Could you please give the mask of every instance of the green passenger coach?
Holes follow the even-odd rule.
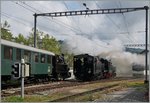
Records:
[[[21,59],[24,59],[27,64],[29,65],[30,72],[30,78],[47,78],[47,79],[51,76],[52,72],[52,67],[53,69],[52,62],[52,57],[56,55],[55,54],[51,52],[44,50],[39,49],[24,45],[13,42],[12,42],[5,40],[1,39],[1,78],[2,82],[6,81],[11,79],[12,65],[13,64],[16,62],[21,62]]]

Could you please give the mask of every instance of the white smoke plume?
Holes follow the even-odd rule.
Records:
[[[65,39],[63,44],[62,47],[62,48],[64,52],[68,52],[76,54],[87,53],[93,55],[97,55],[103,52],[113,51],[116,50],[114,51],[119,51],[123,49],[121,41],[118,39],[114,39],[108,42],[105,42],[96,38],[97,37],[89,38],[84,36],[86,35],[82,36],[84,35],[75,35],[74,34],[70,35],[67,39]]]
[[[98,56],[98,55],[103,58],[105,58],[112,61],[112,64],[116,66],[117,77],[118,76],[131,76],[132,74],[132,65],[133,63],[142,64],[144,65],[144,56],[135,54],[132,54],[128,52],[125,52],[123,46],[122,42],[118,39],[111,40],[109,43],[104,42],[98,39],[95,38],[97,37],[90,38],[90,39],[84,36],[80,35],[73,35],[71,36],[65,40],[64,39],[63,48],[63,52],[67,52],[77,54],[81,54],[86,53],[90,54],[94,56]]]
[[[111,52],[106,52],[102,53],[98,56],[103,57],[104,57],[108,59],[109,60],[111,60],[112,64],[116,66],[116,70],[117,76],[132,76],[132,64],[134,63],[144,65],[145,60],[143,55],[132,54],[128,52],[118,51],[109,51]]]

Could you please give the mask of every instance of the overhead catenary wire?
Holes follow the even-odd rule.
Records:
[[[113,19],[110,18],[109,15],[105,15],[116,27],[116,28],[120,29],[120,26],[116,24],[113,20]],[[98,5],[100,4],[97,4],[96,0],[95,2],[95,3],[98,8],[102,8]]]
[[[28,5],[28,4],[27,3],[27,5]]]
[[[75,32],[79,31],[75,28],[73,28],[69,25],[64,24],[62,21],[57,20],[57,21],[53,19],[54,20],[49,19],[51,18],[45,17],[47,19],[57,24],[58,24],[62,25],[71,30]],[[16,1],[11,1],[14,2],[16,4],[17,4],[22,7],[28,10],[29,10],[29,11],[34,13],[38,11],[39,13],[43,13],[42,12],[36,9],[34,9],[34,11],[20,4],[15,2]],[[30,7],[32,7],[28,5],[24,2],[21,2],[22,4],[26,4],[26,6]],[[33,7],[32,8],[33,10]],[[36,11],[35,12],[35,10],[36,10]]]
[[[4,16],[10,19],[12,19],[16,22],[22,24],[26,26],[28,26],[28,25],[22,22],[21,22],[18,20],[7,15],[3,13],[2,12],[2,16]]]
[[[13,1],[10,2],[12,2],[28,10],[29,10],[29,11],[34,13],[34,11],[22,5],[17,2]]]
[[[114,25],[117,29],[121,30],[120,26],[116,24],[113,20],[114,19],[111,19],[107,14],[106,16]],[[100,8],[100,7],[97,3],[95,0],[96,6]],[[126,36],[129,41],[133,41],[127,36]],[[121,34],[121,33],[120,32],[120,34]]]
[[[32,10],[27,8],[26,7],[21,5],[21,4],[15,2],[13,3],[20,4],[18,5],[32,12],[36,12]],[[38,10],[33,8],[33,7],[31,8],[41,13],[42,12]],[[102,47],[108,48],[108,47],[101,45],[97,44]],[[26,6],[30,7],[32,6],[30,6],[26,4]],[[60,24],[62,25],[66,25],[65,24],[58,23]],[[24,4],[26,3],[24,2],[20,2]],[[49,19],[48,17],[47,19]],[[58,24],[57,22],[54,23],[57,23]],[[52,20],[51,19],[51,21],[52,21]],[[53,22],[54,22],[54,21],[53,20]],[[73,30],[73,29],[72,28],[72,30]]]
[[[25,19],[23,19],[19,17],[12,15],[9,14],[2,11],[2,13],[8,15],[8,16],[22,21],[27,22],[31,22]]]
[[[81,30],[79,25],[78,27],[79,31],[83,34],[87,34],[88,36],[88,34],[82,31]],[[69,9],[69,8],[65,2],[64,0],[63,2],[64,4],[67,9],[68,11]],[[101,40],[102,42],[107,43],[105,42]],[[92,24],[90,24],[94,26],[93,27],[95,26]],[[76,21],[75,24],[77,24]],[[88,17],[89,17],[89,16],[88,15]]]
[[[65,6],[68,11],[69,9],[69,8],[65,2],[64,0],[63,3]],[[79,31],[82,33],[83,33],[80,28],[81,27],[77,26]],[[75,21],[74,23],[77,25]],[[73,18],[72,21],[74,21]]]
[[[34,7],[31,8],[41,13],[42,12],[36,9]],[[28,7],[32,7],[25,3],[25,2],[22,2],[23,4],[26,4]],[[109,47],[103,46],[103,45],[98,45],[102,47],[108,48]],[[82,34],[83,32],[81,30],[80,31]],[[66,25],[66,24],[61,24],[61,25]],[[66,4],[65,6],[67,6]],[[79,31],[78,29],[77,31]],[[68,8],[68,7],[65,7]],[[76,33],[76,30],[75,30]],[[104,42],[102,41],[102,42]],[[65,2],[64,2],[65,3]],[[74,28],[73,29],[74,29]],[[72,30],[72,29],[71,30]],[[74,31],[74,30],[73,31]],[[84,33],[85,34],[85,33]],[[106,43],[106,42],[105,42]]]
[[[6,17],[14,20],[15,22],[20,23],[26,26],[31,26],[31,25],[30,21],[20,18],[17,17],[6,13],[4,12],[2,12],[2,15]],[[49,28],[48,27],[38,24],[39,27],[45,28],[53,30],[55,29]],[[57,32],[56,30],[55,32]]]
[[[127,29],[127,33],[129,39],[131,40],[131,42],[135,43],[136,39],[135,41],[135,38],[130,34],[127,21],[125,16],[123,12],[122,14],[125,25],[126,29]],[[120,0],[119,3],[120,8],[122,6]],[[131,38],[129,38],[131,36],[132,36],[132,40]]]
[[[117,29],[118,30],[116,31],[121,30],[120,26],[113,21],[113,19],[110,19],[112,18],[108,16],[110,15],[104,15],[108,18],[109,22],[110,20],[111,22]],[[101,8],[97,2],[95,1],[96,6],[99,8]],[[130,38],[127,37],[127,39],[131,41]],[[117,32],[116,34],[118,34]],[[119,34],[121,34],[120,32]],[[107,32],[107,34],[108,34],[108,33]]]
[[[30,7],[31,7],[31,6],[27,5]],[[35,10],[37,10],[36,8]],[[32,7],[32,8],[33,8],[34,7]]]

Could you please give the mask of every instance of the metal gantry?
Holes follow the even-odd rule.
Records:
[[[103,14],[110,14],[119,13],[123,13],[135,11],[146,9],[144,7],[140,7],[138,8],[121,8],[107,9],[101,9],[87,10],[73,11],[58,12],[47,13],[35,14],[37,16],[46,16],[55,17],[70,16],[86,15]]]
[[[123,46],[128,47],[145,47],[147,45],[143,44],[126,44]],[[148,43],[147,46],[150,46]]]
[[[148,62],[147,64],[148,60],[148,56],[147,58],[148,54],[147,46],[148,40],[148,11],[149,7],[147,6],[145,6],[143,7],[127,8],[121,8],[105,9],[100,9],[88,10],[90,9],[86,10],[72,11],[59,12],[45,13],[34,14],[34,47],[36,48],[37,41],[36,38],[37,38],[36,35],[36,31],[37,17],[39,16],[43,16],[56,17],[71,16],[87,15],[91,15],[102,14],[109,14],[124,13],[136,11],[143,10],[147,11],[146,12],[146,28],[145,33],[146,31],[145,35],[146,33],[145,40],[145,46],[146,44],[145,48],[146,52],[145,57],[145,63],[146,73],[145,82],[149,81],[147,80],[147,76]]]

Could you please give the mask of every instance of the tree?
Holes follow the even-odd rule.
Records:
[[[57,54],[60,54],[60,50],[61,51],[59,42],[53,37],[51,36],[48,35],[50,34],[46,34],[43,32],[38,30],[36,31],[37,39],[37,48],[43,49],[49,51],[53,52]],[[34,31],[33,33],[34,29],[32,29],[32,30],[29,34],[28,39],[27,37],[29,45],[33,45],[34,43]],[[42,35],[43,38],[41,38]]]
[[[13,37],[13,35],[10,31],[9,28],[10,26],[6,20],[3,24],[0,25],[2,25],[1,32],[1,38],[7,40],[12,41]]]
[[[53,52],[57,54],[60,54],[61,52],[60,45],[58,41],[53,37],[52,36],[50,37],[47,33],[42,40],[42,48],[49,51]]]
[[[2,28],[8,29],[9,27],[10,29],[10,23],[9,25],[7,21],[4,21],[3,25],[2,23]]]
[[[29,45],[28,40],[21,34],[19,34],[18,37],[15,37],[15,42],[20,43],[25,45]]]

